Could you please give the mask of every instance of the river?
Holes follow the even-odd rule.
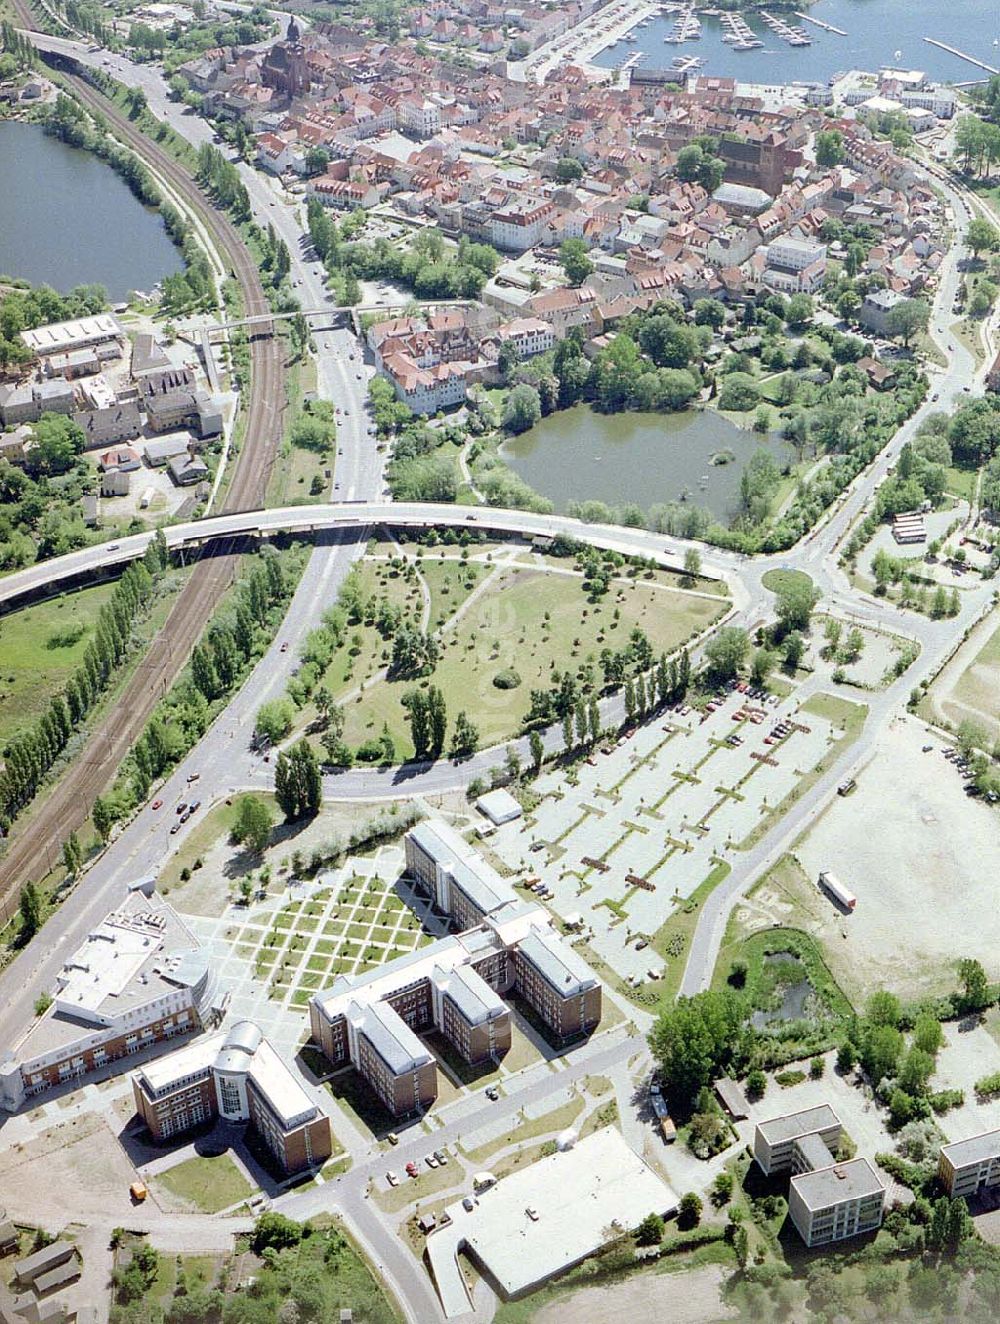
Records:
[[[505,462],[538,493],[552,500],[557,510],[564,512],[569,501],[599,500],[611,505],[634,503],[647,510],[654,505],[679,499],[685,492],[690,503],[709,509],[718,520],[729,521],[738,513],[740,477],[747,462],[758,449],[768,449],[780,466],[794,459],[789,445],[737,427],[711,410],[690,410],[678,413],[638,413],[600,414],[583,405],[549,415],[530,431],[505,442],[500,453]],[[728,464],[711,464],[712,456],[727,452],[734,458]]]
[[[124,300],[132,289],[149,290],[158,280],[183,268],[181,255],[168,236],[156,212],[143,206],[114,171],[93,154],[67,145],[46,135],[40,126],[16,121],[0,121],[0,176],[6,184],[0,191],[0,272],[36,283],[46,283],[62,293],[79,284],[98,283],[105,286],[112,301]]]
[[[890,66],[921,70],[937,81],[960,81],[986,77],[982,70],[923,41],[924,36],[935,38],[1000,68],[1000,9],[995,0],[962,0],[950,5],[941,0],[818,0],[813,6],[800,6],[802,12],[848,33],[847,37],[828,32],[785,11],[773,11],[779,16],[802,26],[812,39],[812,46],[798,48],[787,45],[763,23],[758,12],[747,9],[741,14],[764,44],[763,48],[738,53],[722,41],[719,17],[702,15],[702,38],[679,45],[664,44],[663,39],[673,25],[673,15],[662,15],[597,56],[594,62],[608,68],[641,50],[645,55],[642,67],[668,69],[674,57],[696,56],[706,61],[702,72],[709,75],[735,77],[745,82],[776,85],[801,80],[826,80],[837,72]]]

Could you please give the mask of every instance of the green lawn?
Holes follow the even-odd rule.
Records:
[[[703,882],[664,923],[652,938],[652,947],[666,961],[666,967],[661,981],[649,988],[655,1000],[670,1003],[676,998],[687,962],[690,939],[697,925],[703,904],[719,884],[723,882],[732,870],[728,863],[720,861],[716,864]]]
[[[946,490],[953,495],[971,503],[974,496],[978,474],[978,470],[974,468],[949,466],[946,470]]]
[[[761,581],[764,587],[776,593],[788,588],[799,586],[812,586],[813,582],[810,576],[804,572],[792,569],[774,569],[765,573]]]
[[[173,1194],[190,1202],[203,1212],[214,1213],[235,1204],[250,1195],[254,1189],[236,1166],[231,1157],[226,1153],[211,1157],[193,1157],[161,1173],[154,1179]]]
[[[442,655],[429,681],[442,688],[452,716],[462,707],[479,728],[482,745],[492,744],[516,733],[528,711],[531,688],[549,687],[552,668],[598,664],[602,648],[625,648],[631,628],[639,625],[648,636],[656,654],[673,649],[717,619],[724,610],[724,602],[641,579],[614,585],[599,603],[588,603],[581,578],[551,574],[529,568],[507,568],[455,629],[444,636]],[[409,757],[413,751],[401,698],[413,681],[380,681],[347,706],[345,738],[354,745],[379,734],[386,722],[396,743],[396,756]],[[492,683],[496,674],[515,669],[522,681],[515,689],[500,690]]]
[[[490,572],[490,567],[482,562],[463,562],[458,558],[438,559],[425,555],[419,561],[420,572],[431,594],[430,629],[435,632],[452,616],[468,595]]]

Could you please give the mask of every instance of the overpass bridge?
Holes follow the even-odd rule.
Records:
[[[637,528],[587,523],[570,517],[482,506],[472,507],[430,503],[344,502],[236,512],[169,526],[162,530],[169,550],[177,552],[201,548],[211,552],[212,544],[242,540],[248,547],[273,537],[294,534],[310,536],[360,532],[378,524],[404,529],[456,528],[527,540],[565,536],[590,546],[649,559],[664,568],[682,572],[687,548],[697,546],[702,559],[701,576],[725,580],[734,588],[739,556]],[[150,531],[46,560],[0,579],[0,616],[25,602],[70,589],[92,577],[116,572],[142,556],[155,535]]]

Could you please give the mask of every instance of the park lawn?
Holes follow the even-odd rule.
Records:
[[[254,1188],[237,1167],[229,1155],[224,1153],[213,1157],[198,1156],[187,1160],[159,1174],[155,1179],[173,1194],[188,1201],[203,1212],[214,1213],[233,1205],[252,1194]]]
[[[442,559],[425,555],[418,561],[418,567],[431,595],[430,631],[435,632],[451,617],[489,572],[489,567],[481,562],[455,560],[454,558]]]
[[[664,923],[652,938],[651,946],[664,960],[666,964],[661,980],[647,988],[654,999],[666,1004],[672,1003],[678,994],[689,954],[690,940],[697,926],[703,904],[715,889],[731,872],[730,864],[720,860],[713,867],[706,878]],[[622,991],[634,998],[636,993],[624,986]]]
[[[159,889],[176,886],[180,881],[180,874],[185,867],[192,868],[196,860],[203,856],[220,838],[227,837],[235,824],[240,796],[232,796],[232,805],[221,801],[206,813],[187,837],[182,845],[161,867]],[[281,821],[281,815],[272,794],[255,792],[255,797],[266,803],[276,824]],[[173,814],[175,805],[165,804],[159,813]]]
[[[442,656],[428,681],[442,690],[452,719],[463,708],[479,729],[481,746],[489,746],[517,733],[528,711],[532,688],[549,688],[552,670],[598,660],[602,647],[625,648],[631,628],[639,625],[649,637],[655,654],[670,651],[714,622],[724,611],[723,601],[638,580],[614,585],[599,603],[588,603],[580,579],[511,566],[507,568],[462,621],[444,636]],[[414,754],[401,697],[416,683],[412,680],[384,681],[371,686],[359,702],[347,705],[345,737],[352,745],[379,735],[385,723],[394,739],[397,758]],[[522,682],[516,689],[499,690],[492,678],[507,669],[517,670]]]
[[[970,665],[963,671],[954,688],[954,697],[962,703],[986,715],[994,715],[996,708],[997,682],[1000,677],[1000,627],[989,637]]]

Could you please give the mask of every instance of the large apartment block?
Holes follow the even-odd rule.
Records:
[[[588,966],[552,929],[547,911],[519,899],[508,884],[452,828],[436,820],[416,825],[405,837],[406,869],[413,882],[459,930],[362,976],[339,976],[330,990],[315,995],[310,1002],[312,1037],[335,1066],[353,1064],[393,1116],[426,1109],[437,1095],[435,1059],[418,1036],[422,1032],[439,1031],[469,1063],[499,1059],[511,1047],[511,1014],[501,995],[517,991],[561,1041],[590,1032],[601,1020],[601,986]]]
[[[950,1197],[972,1197],[982,1188],[1000,1185],[1000,1129],[942,1146],[939,1154],[938,1177]]]
[[[0,1061],[0,1108],[13,1112],[26,1100],[47,1089],[78,1078],[113,1061],[166,1042],[177,1035],[201,1028],[211,1013],[215,986],[210,967],[194,936],[173,909],[156,895],[133,889],[122,905],[91,930],[85,942],[66,962],[57,978],[53,1005],[34,1025],[22,1041]]]
[[[843,1132],[838,1116],[828,1104],[759,1122],[754,1137],[754,1157],[767,1176],[790,1171],[789,1215],[807,1247],[817,1246],[878,1229],[881,1224],[886,1190],[870,1163],[862,1158],[836,1163],[833,1154]]]
[[[333,1152],[329,1120],[310,1097],[254,1022],[240,1021],[227,1032],[211,1035],[139,1070],[131,1077],[136,1110],[156,1140],[165,1140],[220,1117],[233,1122],[243,1122],[262,1141],[284,1173],[294,1173],[322,1163]]]

